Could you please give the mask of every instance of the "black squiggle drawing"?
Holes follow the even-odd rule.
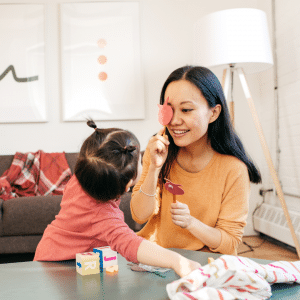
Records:
[[[36,76],[25,78],[18,78],[16,75],[16,73],[13,65],[10,65],[0,76],[0,81],[7,75],[9,71],[12,71],[13,77],[16,80],[14,81],[21,82],[28,82],[38,80],[38,76]]]

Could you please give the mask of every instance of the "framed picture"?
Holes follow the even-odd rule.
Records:
[[[44,20],[44,4],[0,4],[0,41],[1,41],[0,54],[0,123],[39,122],[43,122],[47,121],[46,108],[45,85],[45,63]]]
[[[90,3],[73,3],[61,4],[61,30],[62,59],[63,121],[80,121],[90,117],[96,120],[117,120],[144,119],[144,103],[143,82],[141,73],[139,31],[139,2],[92,2]]]

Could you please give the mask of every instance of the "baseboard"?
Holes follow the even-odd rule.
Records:
[[[297,254],[296,248],[280,241],[273,238],[265,234],[261,233],[260,233],[259,237],[260,235],[261,238],[266,240],[281,247],[291,251]]]

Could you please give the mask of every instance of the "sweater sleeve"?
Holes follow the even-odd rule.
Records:
[[[148,173],[149,168],[150,164],[150,153],[148,147],[147,147],[144,154],[143,159],[143,167],[141,176],[137,184],[133,187],[132,197],[137,193],[139,193],[140,188],[144,181]],[[133,220],[140,224],[144,224],[146,222],[154,215],[158,214],[160,207],[160,200],[161,202],[160,195],[160,188],[158,187],[157,186],[156,191],[155,202],[156,200],[155,208],[153,214],[146,219],[142,220],[137,217],[134,213],[132,208],[131,201],[130,203],[130,207]]]
[[[101,240],[105,240],[112,250],[116,251],[129,261],[136,263],[139,263],[137,259],[137,252],[140,245],[144,238],[137,236],[135,232],[128,227],[124,220],[123,212],[116,208],[111,207],[108,205],[104,205],[99,211],[97,215],[101,214],[101,218],[96,217],[97,221],[94,225],[95,238],[99,238]]]
[[[219,229],[221,233],[221,241],[220,246],[214,249],[210,248],[211,252],[218,252],[224,254],[237,255],[237,248],[242,239],[243,234],[249,207],[250,183],[247,167],[243,163],[236,166],[230,171],[227,178],[222,200],[221,207],[217,222],[215,228]]]

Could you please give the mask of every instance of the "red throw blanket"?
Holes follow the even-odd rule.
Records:
[[[7,200],[12,198],[28,196],[61,195],[66,184],[72,175],[70,168],[65,157],[65,153],[45,153],[40,150],[34,153],[21,153],[17,152],[9,169],[5,171],[0,179],[0,198]]]

